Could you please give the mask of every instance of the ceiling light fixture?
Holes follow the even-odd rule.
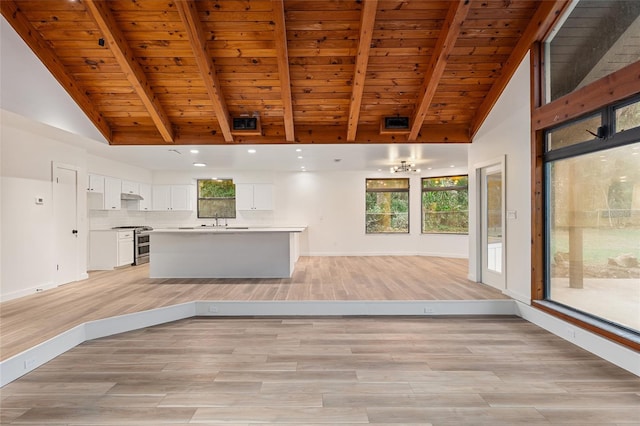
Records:
[[[407,164],[407,161],[401,161],[399,166],[395,166],[390,168],[390,172],[393,173],[418,173],[422,170],[415,168],[415,164]]]
[[[248,149],[248,150],[247,152],[251,154],[257,153],[256,152],[256,150],[254,149]]]
[[[199,150],[195,149],[191,149],[190,152],[190,153],[195,154],[199,153]]]
[[[198,167],[204,167],[207,165],[204,163],[199,162],[195,162],[194,161],[193,166]]]

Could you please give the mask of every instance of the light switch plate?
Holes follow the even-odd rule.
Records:
[[[517,218],[517,211],[513,210],[509,210],[511,211],[507,211],[507,219],[512,220],[516,220]]]

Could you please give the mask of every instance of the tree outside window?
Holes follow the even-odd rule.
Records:
[[[409,233],[409,179],[402,178],[400,179],[366,179],[366,233]]]
[[[422,178],[422,233],[435,233],[468,234],[468,175],[452,176],[426,178]]]
[[[236,218],[235,185],[232,179],[199,179],[197,184],[198,198],[198,218]]]

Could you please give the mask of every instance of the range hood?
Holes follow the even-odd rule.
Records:
[[[121,193],[121,200],[143,200],[143,197],[137,194],[123,193]]]

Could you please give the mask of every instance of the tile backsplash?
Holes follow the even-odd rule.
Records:
[[[161,211],[140,211],[134,210],[122,209],[113,211],[103,210],[88,210],[88,225],[90,230],[108,229],[118,226],[150,226],[154,228],[168,228],[184,226],[198,226],[202,224],[210,225],[214,223],[215,219],[197,219],[197,211],[173,211],[169,212]],[[274,226],[274,211],[238,211],[236,219],[226,219],[227,225],[268,226]],[[223,219],[218,222],[223,225],[226,221]]]

